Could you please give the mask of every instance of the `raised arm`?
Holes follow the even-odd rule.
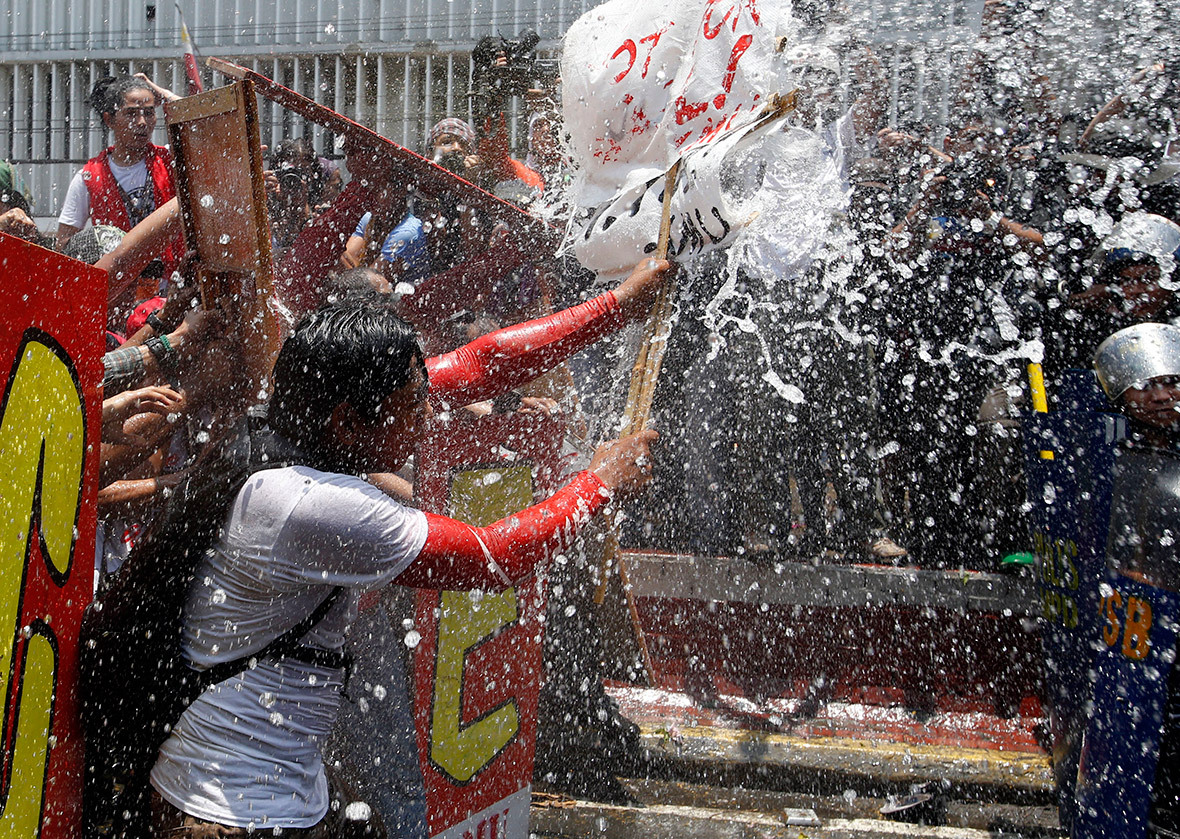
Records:
[[[644,259],[620,286],[579,305],[552,315],[487,334],[452,352],[427,360],[432,400],[457,407],[490,398],[530,381],[566,358],[618,329],[629,320],[643,317],[649,309],[656,290],[673,267],[667,260]]]

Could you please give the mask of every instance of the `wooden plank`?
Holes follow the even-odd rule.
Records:
[[[270,271],[270,235],[262,176],[263,162],[257,134],[257,120],[247,118],[246,85],[239,83],[164,105],[176,165],[178,189],[188,248],[195,250],[206,268],[216,271],[255,274]]]
[[[391,167],[401,170],[401,176],[430,198],[446,194],[459,196],[463,202],[482,210],[492,221],[504,223],[512,237],[528,244],[535,252],[538,248],[554,250],[560,239],[560,232],[524,210],[485,191],[421,156],[366,127],[258,73],[230,62],[212,57],[206,60],[210,67],[233,78],[252,81],[258,94],[326,128],[385,156]]]
[[[176,168],[178,196],[188,248],[197,252],[202,264],[202,298],[207,306],[219,306],[231,317],[226,329],[238,337],[246,377],[241,392],[244,404],[264,398],[264,389],[282,340],[282,327],[269,303],[273,282],[270,227],[265,194],[264,169],[255,96],[250,82],[239,82],[164,105]]]

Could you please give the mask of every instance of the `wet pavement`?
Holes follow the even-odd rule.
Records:
[[[946,807],[942,824],[928,825],[886,820],[879,812],[891,802],[888,798],[853,795],[824,795],[741,788],[722,788],[699,784],[632,780],[625,783],[630,793],[641,803],[637,806],[620,806],[581,801],[543,792],[535,792],[531,818],[531,834],[540,837],[606,837],[610,839],[656,839],[660,837],[699,837],[703,839],[833,839],[874,839],[878,837],[925,836],[949,839],[981,839],[985,837],[1061,837],[1055,807],[1029,804],[1019,805],[954,799],[938,802]]]
[[[1035,595],[1028,580],[1003,575],[854,566],[792,564],[761,566],[734,560],[632,553],[633,585],[657,666],[653,686],[608,681],[607,692],[623,716],[638,727],[645,760],[620,779],[631,801],[624,806],[583,801],[537,783],[530,831],[538,837],[788,837],[792,839],[839,837],[1060,837],[1050,760],[1043,747],[1043,716],[1037,694]],[[911,679],[906,661],[938,644],[947,647],[937,678]],[[834,646],[816,618],[840,618],[856,635]],[[699,666],[713,652],[725,651],[725,668]],[[882,661],[881,649],[902,654]]]

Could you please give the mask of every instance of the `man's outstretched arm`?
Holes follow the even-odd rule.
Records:
[[[674,266],[666,260],[643,259],[619,287],[586,302],[552,315],[489,333],[454,351],[427,360],[432,400],[457,407],[496,396],[530,381],[570,356],[619,329],[627,322],[646,315],[660,285]]]

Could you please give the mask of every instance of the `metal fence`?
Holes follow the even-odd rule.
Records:
[[[351,117],[410,148],[421,149],[429,126],[446,115],[469,115],[470,54],[478,39],[489,34],[511,37],[530,27],[540,32],[542,52],[555,54],[564,31],[597,0],[186,0],[188,26],[201,53],[239,62]],[[180,91],[184,85],[177,11],[174,3],[139,0],[0,0],[0,155],[16,163],[33,194],[36,214],[43,225],[53,220],[73,172],[107,143],[104,128],[85,101],[95,79],[120,72],[144,72],[160,83]],[[886,69],[890,98],[889,121],[945,125],[961,90],[963,73],[979,35],[983,0],[870,0],[848,9],[843,25],[871,44]],[[1044,18],[1058,28],[1039,49],[1072,107],[1112,87],[1120,72],[1151,53],[1151,9],[1163,8],[1158,0],[1110,0],[1097,20],[1084,3],[1051,8]],[[263,142],[273,145],[286,136],[311,136],[320,151],[332,154],[331,136],[291,114],[261,101]],[[510,137],[518,148],[527,119],[520,106],[510,109]],[[1095,70],[1086,57],[1104,55],[1107,64]],[[204,70],[206,86],[223,82]],[[164,142],[162,119],[156,142]]]

